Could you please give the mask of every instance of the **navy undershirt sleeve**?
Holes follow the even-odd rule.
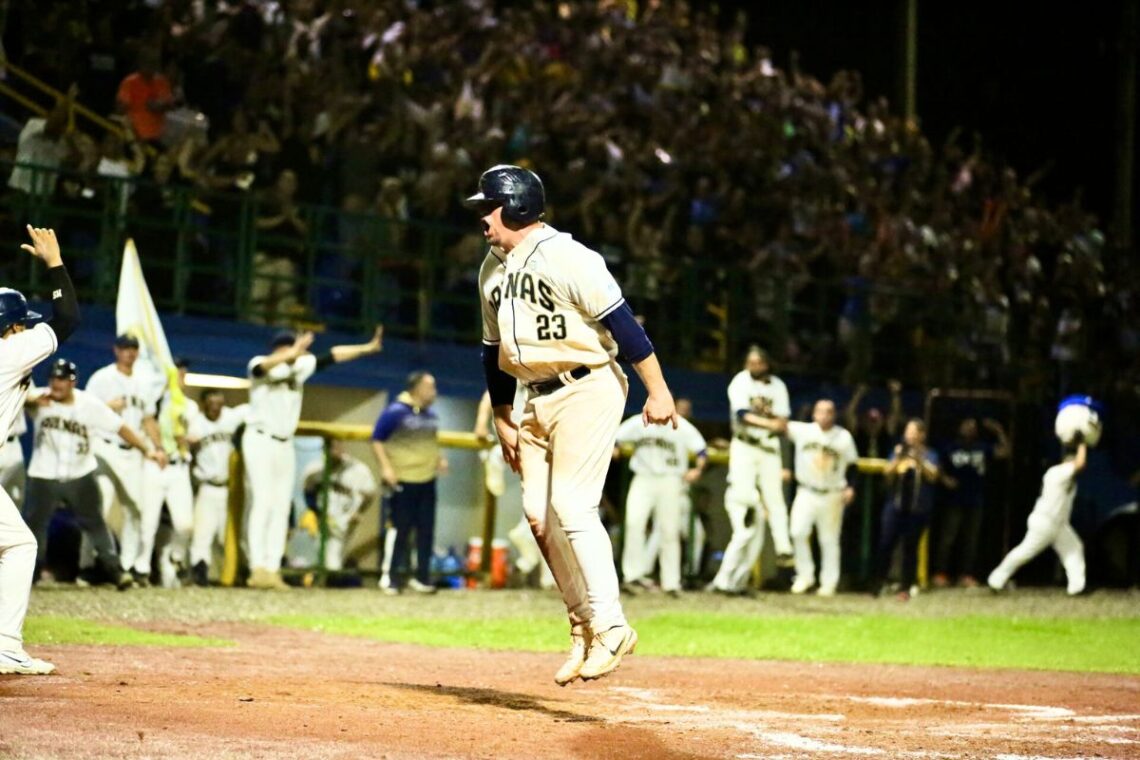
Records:
[[[488,392],[493,407],[513,404],[517,385],[516,379],[501,369],[498,364],[499,352],[499,346],[483,344],[482,351],[482,359]]]
[[[620,354],[629,362],[635,364],[645,359],[655,351],[644,329],[637,321],[627,301],[599,321],[611,332],[618,345]]]

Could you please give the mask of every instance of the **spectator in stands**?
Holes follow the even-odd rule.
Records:
[[[855,439],[857,449],[863,456],[871,458],[886,458],[891,448],[891,442],[897,439],[903,416],[901,395],[902,385],[898,380],[889,380],[888,385],[890,396],[889,416],[884,419],[883,413],[876,407],[869,407],[860,417],[859,408],[869,389],[866,384],[858,385],[844,410],[844,423]]]
[[[943,471],[942,482],[946,490],[945,497],[940,510],[939,535],[934,565],[936,571],[932,579],[933,586],[940,588],[948,587],[951,582],[951,566],[956,564],[959,584],[967,589],[979,586],[976,576],[976,560],[979,537],[984,511],[987,466],[994,461],[1007,458],[1009,454],[1009,442],[1004,429],[997,421],[989,418],[983,420],[982,427],[996,438],[993,443],[980,439],[978,422],[974,417],[968,417],[960,421],[956,439],[943,449],[942,455]],[[957,562],[951,560],[956,554]]]
[[[19,136],[14,168],[7,184],[10,188],[24,195],[52,195],[55,191],[58,174],[54,170],[59,168],[70,153],[70,146],[66,134],[75,98],[78,92],[77,87],[73,84],[64,98],[58,100],[46,117],[34,117],[28,120]]]
[[[117,95],[117,104],[120,111],[126,115],[136,136],[143,142],[157,144],[161,140],[165,128],[166,112],[175,107],[176,103],[169,79],[159,71],[159,55],[154,49],[146,48],[139,53],[138,70],[124,78],[119,87]]]
[[[410,534],[414,532],[416,537],[416,567],[414,577],[407,580],[407,588],[420,593],[433,593],[435,589],[431,582],[430,563],[433,545],[436,503],[436,477],[447,472],[447,461],[441,454],[437,436],[439,425],[438,416],[431,408],[437,394],[434,376],[424,371],[415,371],[408,376],[404,391],[383,412],[376,423],[372,438],[373,449],[387,494],[381,516],[381,535],[385,534],[385,524],[388,520],[395,529],[395,540],[390,562],[391,585],[381,587],[387,593],[400,593],[408,574]]]
[[[99,176],[110,180],[107,184],[109,191],[118,199],[115,207],[121,221],[127,210],[128,202],[134,188],[130,180],[140,175],[146,167],[146,157],[128,123],[122,135],[108,130],[104,135],[100,149],[100,158],[95,170]]]
[[[298,268],[303,262],[309,226],[296,204],[297,177],[290,169],[280,174],[272,190],[259,205],[259,211],[256,221],[259,243],[253,262],[253,275],[250,290],[250,321],[268,324],[285,324],[293,317],[298,306],[297,291]]]
[[[876,580],[872,587],[875,594],[881,593],[889,571],[895,548],[902,542],[902,555],[899,601],[908,601],[917,590],[916,579],[918,545],[922,533],[929,523],[936,484],[940,478],[940,464],[938,454],[926,446],[927,429],[924,421],[916,418],[908,421],[904,430],[903,441],[895,447],[885,473],[889,491],[882,513],[880,542],[878,548]]]

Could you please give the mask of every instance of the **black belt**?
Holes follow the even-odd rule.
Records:
[[[797,486],[816,494],[823,495],[838,493],[842,492],[845,488],[826,489],[820,488],[803,483],[804,482],[797,481]]]
[[[269,437],[277,441],[282,442],[286,442],[290,440],[287,436],[283,437],[272,434],[260,428],[255,428],[252,429],[256,432]]]
[[[209,485],[215,487],[228,487],[228,481],[224,480],[203,480],[199,481],[199,485]]]
[[[550,379],[527,384],[528,388],[537,395],[547,395],[556,391],[568,384],[563,380],[561,376],[556,376]],[[581,365],[569,371],[569,376],[575,380],[580,380],[590,374],[592,370],[587,366]]]
[[[766,446],[757,439],[749,437],[742,433],[735,434],[736,439],[746,443],[769,453],[779,453],[779,447],[774,448]]]

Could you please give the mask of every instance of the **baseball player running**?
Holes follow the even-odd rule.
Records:
[[[346,453],[343,442],[334,438],[330,445],[332,468],[329,479],[325,518],[327,532],[324,556],[324,566],[326,570],[339,571],[343,569],[343,556],[347,536],[358,515],[378,493],[377,483],[368,467],[362,462]],[[324,480],[326,458],[322,455],[309,464],[302,475],[303,488],[306,494],[317,494]],[[320,503],[318,495],[316,505]]]
[[[151,562],[164,504],[169,512],[173,531],[173,539],[168,551],[164,549],[163,585],[167,587],[178,586],[177,568],[185,563],[193,527],[193,493],[190,472],[190,454],[187,432],[189,424],[199,413],[197,402],[185,396],[185,379],[189,364],[185,359],[176,359],[177,379],[182,393],[177,402],[170,390],[166,391],[157,405],[157,417],[162,451],[167,459],[164,467],[154,460],[144,463],[144,489],[141,506],[140,549],[134,568],[138,575],[149,578],[151,574]]]
[[[4,445],[0,446],[0,488],[3,488],[17,505],[22,504],[26,483],[26,473],[23,452],[18,439],[27,431],[26,419],[24,414],[19,414],[14,421],[13,428]]]
[[[297,333],[281,331],[272,339],[270,354],[252,357],[247,366],[250,378],[249,409],[241,447],[250,496],[246,523],[251,573],[247,585],[252,588],[273,589],[288,588],[279,574],[286,543],[293,495],[296,484],[293,438],[301,413],[303,385],[316,372],[325,367],[379,352],[382,346],[382,328],[378,326],[370,343],[355,345],[339,345],[318,357],[308,351],[314,339],[312,332]]]
[[[50,229],[33,228],[29,225],[27,230],[33,243],[20,246],[45,263],[52,295],[53,315],[49,322],[29,326],[41,316],[29,310],[24,296],[16,290],[0,288],[0,437],[7,438],[17,416],[22,414],[30,381],[30,372],[38,363],[52,354],[73,332],[79,322],[79,311],[74,289],[62,259],[55,233]],[[56,669],[52,663],[31,656],[24,650],[22,633],[35,567],[37,547],[35,538],[7,493],[0,489],[0,674],[42,675],[51,673]]]
[[[33,420],[35,433],[33,450],[28,472],[28,487],[24,515],[39,547],[37,565],[42,568],[46,554],[46,535],[51,516],[61,502],[72,509],[91,545],[103,574],[122,590],[134,585],[131,574],[123,569],[101,509],[99,488],[95,474],[97,465],[91,444],[92,435],[97,431],[116,435],[149,458],[157,458],[141,437],[104,403],[91,395],[76,389],[77,368],[73,362],[60,358],[53,363],[49,376],[49,388],[43,393],[33,390],[28,399],[28,410]]]
[[[765,533],[763,516],[766,512],[779,562],[786,563],[792,552],[788,528],[788,516],[783,490],[783,465],[780,441],[777,434],[767,428],[767,420],[786,422],[791,413],[788,391],[782,380],[772,374],[766,351],[754,345],[747,354],[744,369],[733,378],[727,389],[732,415],[733,439],[730,443],[728,481],[725,497],[725,508],[732,526],[732,535],[718,572],[710,586],[711,590],[731,594],[743,592],[751,572],[762,551]]]
[[[635,449],[629,467],[635,473],[626,498],[625,525],[622,560],[623,577],[628,588],[653,586],[646,576],[652,569],[645,557],[648,521],[652,517],[660,542],[660,578],[662,590],[674,596],[681,594],[681,521],[688,496],[688,486],[700,478],[707,463],[707,445],[703,436],[688,420],[679,416],[677,428],[655,426],[647,428],[639,414],[625,420],[617,430],[616,443],[632,445]],[[688,466],[693,454],[697,458],[695,467]]]
[[[642,413],[643,424],[679,424],[674,404],[652,346],[600,255],[541,221],[545,206],[544,188],[537,174],[516,166],[498,165],[481,174],[478,191],[466,202],[479,213],[489,251],[480,270],[479,283],[483,317],[483,362],[504,461],[522,477],[524,510],[566,604],[571,627],[571,653],[554,678],[562,686],[578,678],[595,679],[614,671],[637,644],[637,634],[624,617],[610,541],[598,512],[602,490],[628,388],[627,379],[615,360],[619,350],[637,371],[649,394]],[[525,384],[528,394],[520,424],[510,418],[517,381]]]
[[[1041,493],[1027,521],[1027,532],[1021,543],[1012,549],[988,578],[987,583],[992,590],[997,591],[1004,589],[1010,578],[1023,566],[1047,548],[1051,546],[1060,558],[1067,577],[1067,594],[1078,595],[1085,590],[1085,562],[1082,542],[1071,526],[1070,521],[1076,490],[1076,476],[1085,468],[1087,461],[1087,444],[1078,438],[1076,442],[1067,446],[1068,451],[1063,462],[1048,469],[1043,477]]]
[[[104,515],[108,516],[116,496],[123,510],[120,538],[120,557],[124,569],[131,571],[140,586],[149,586],[149,556],[143,564],[142,498],[144,473],[144,459],[141,453],[114,434],[99,432],[93,442]],[[143,432],[159,453],[154,466],[165,465],[165,455],[156,418],[156,400],[154,377],[134,371],[139,354],[139,342],[134,336],[124,334],[117,337],[114,344],[115,363],[99,368],[88,380],[85,391],[110,406],[131,429]],[[147,568],[148,572],[140,573],[136,566]]]
[[[207,586],[214,547],[223,543],[226,523],[230,480],[230,459],[234,448],[233,437],[244,416],[242,412],[226,406],[222,390],[208,389],[201,394],[201,412],[191,420],[187,432],[187,440],[193,455],[192,479],[197,485],[194,503],[193,528],[190,549],[191,577],[196,585]]]

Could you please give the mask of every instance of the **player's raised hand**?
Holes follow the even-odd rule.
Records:
[[[377,325],[372,338],[367,345],[369,350],[373,353],[377,353],[381,351],[383,347],[382,343],[383,339],[383,325]]]
[[[27,230],[33,244],[22,244],[21,248],[41,260],[50,268],[62,265],[62,259],[59,245],[54,230],[49,228],[37,228],[27,225]]]
[[[306,352],[311,346],[314,340],[314,333],[311,331],[304,331],[297,336],[293,345],[293,349],[298,356]]]
[[[643,424],[647,426],[651,424],[671,424],[674,430],[678,427],[679,416],[676,410],[672,396],[667,391],[664,395],[658,396],[650,395],[647,400],[642,413]]]

